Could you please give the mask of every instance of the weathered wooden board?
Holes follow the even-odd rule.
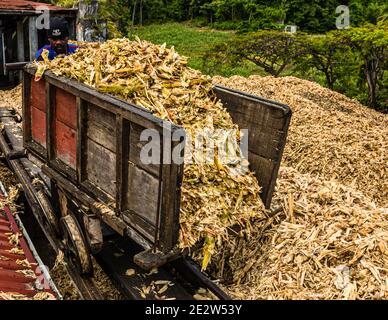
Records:
[[[285,145],[292,112],[288,106],[258,97],[220,86],[216,86],[215,91],[239,128],[248,130],[248,144],[250,167],[255,174],[262,189],[261,197],[266,207],[270,208],[273,193],[275,186],[278,172]]]
[[[94,185],[109,194],[110,196],[115,197],[116,189],[116,169],[115,165],[116,161],[116,154],[90,139],[87,139],[86,152],[86,179]]]
[[[116,118],[114,113],[104,110],[93,104],[87,103],[87,107],[85,117],[86,151],[86,158],[84,160],[86,171],[86,180],[96,187],[104,191],[114,198],[116,197],[116,185],[117,181],[116,170],[116,164],[117,160],[116,151]]]
[[[240,129],[247,129],[249,137],[249,150],[265,158],[276,160],[279,158],[279,147],[285,134],[285,124],[288,118],[288,107],[274,104],[268,101],[264,101],[258,98],[227,89],[216,89],[217,94],[232,117],[234,122],[239,125]]]
[[[128,163],[128,179],[129,183],[124,204],[124,210],[129,210],[134,212],[153,225],[157,225],[158,198],[159,188],[159,180],[145,171],[130,163]]]
[[[33,107],[31,107],[31,127],[32,139],[44,147],[46,147],[46,113],[37,108]]]
[[[57,119],[56,123],[55,134],[55,151],[56,157],[74,169],[76,168],[76,157],[77,149],[76,151],[77,141],[77,131],[67,126]]]
[[[30,98],[28,100],[26,105],[28,109],[30,117],[31,129],[31,138],[41,146],[46,147],[46,115],[45,92],[45,82],[42,80],[38,82],[34,81],[30,81],[30,87],[28,91],[31,92]]]
[[[265,158],[255,154],[256,153],[249,152],[249,160],[251,169],[255,174],[258,180],[260,186],[264,186],[261,188],[271,188],[271,185],[273,169],[275,163],[273,160]]]
[[[142,148],[149,142],[147,141],[141,141],[141,134],[146,128],[143,127],[132,122],[130,125],[129,150],[129,161],[137,165],[149,173],[155,176],[159,176],[159,171],[160,169],[158,164],[145,164],[141,161],[140,157]]]
[[[90,139],[104,147],[114,153],[116,152],[116,118],[114,114],[91,104],[88,104],[87,113],[87,135]]]
[[[55,110],[56,120],[61,122],[67,126],[75,130],[77,129],[77,114],[76,97],[73,95],[61,89],[57,88],[55,90]]]
[[[124,211],[122,216],[124,221],[131,226],[135,226],[135,228],[136,232],[140,234],[145,240],[153,245],[155,244],[155,240],[156,226],[155,224],[150,224],[150,223],[134,213],[129,211]]]
[[[46,112],[45,93],[45,82],[44,80],[36,81],[32,80],[30,83],[31,87],[31,97],[30,102],[31,106],[33,106],[44,112]]]

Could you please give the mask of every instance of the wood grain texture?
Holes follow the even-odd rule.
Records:
[[[44,147],[46,147],[46,113],[34,107],[31,107],[31,123],[32,139]]]
[[[109,112],[94,105],[88,104],[87,119],[87,136],[94,141],[103,146],[109,150],[114,153],[116,152],[116,118],[114,113]]]
[[[75,130],[77,129],[77,112],[76,97],[73,95],[61,89],[56,88],[55,93],[56,120],[60,121],[67,126]]]
[[[250,168],[255,174],[262,189],[261,197],[266,207],[270,208],[273,193],[275,186],[279,168],[285,145],[292,112],[288,106],[258,97],[220,86],[216,86],[215,91],[232,117],[234,122],[238,125],[240,129],[248,129],[248,144]]]
[[[158,192],[159,180],[143,170],[128,162],[128,187],[123,209],[133,211],[155,226],[156,226]]]
[[[154,239],[155,230],[156,226],[150,223],[135,213],[130,211],[124,211],[122,216],[124,221],[130,225],[135,226],[136,231],[149,242],[151,243],[155,243],[155,237]]]
[[[45,84],[46,115],[46,131],[48,134],[46,135],[47,153],[47,161],[50,162],[55,159],[55,99],[54,101],[55,95],[55,88],[46,81]]]
[[[116,189],[116,169],[115,165],[116,161],[116,154],[90,139],[87,139],[86,152],[86,179],[113,197],[115,197]]]
[[[77,132],[72,128],[68,126],[57,120],[56,122],[55,137],[55,147],[56,157],[60,160],[74,169],[76,169],[76,161],[77,155],[76,157],[77,149],[76,151],[77,141]]]
[[[116,195],[116,214],[120,215],[123,210],[125,194],[126,194],[128,187],[128,170],[129,148],[130,125],[129,121],[125,119],[122,116],[118,115],[116,117],[116,148],[117,154],[122,156],[117,157],[116,166],[116,186],[117,190]]]
[[[140,141],[141,133],[148,128],[139,125],[135,123],[130,123],[129,150],[129,161],[130,161],[143,169],[147,172],[157,177],[159,176],[159,164],[146,164],[141,161],[140,156],[142,148],[149,142],[147,141]]]
[[[43,79],[39,81],[38,82],[31,78],[30,80],[31,86],[31,95],[30,102],[32,106],[44,112],[46,112],[45,91],[45,83],[44,79]]]
[[[77,173],[77,183],[83,183],[86,169],[86,151],[85,153],[86,147],[86,142],[87,136],[86,138],[87,109],[87,103],[83,100],[78,97],[76,98],[77,112],[77,153],[76,169]]]
[[[22,118],[23,116],[23,144],[26,149],[28,144],[32,141],[31,122],[31,82],[32,76],[26,72],[24,72],[23,75],[23,82],[22,93],[23,99],[22,103],[23,113]]]

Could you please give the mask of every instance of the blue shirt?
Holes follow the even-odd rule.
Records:
[[[38,59],[41,55],[44,49],[48,50],[49,51],[49,55],[48,56],[49,60],[53,60],[57,55],[53,48],[52,49],[51,45],[46,45],[40,49],[36,52],[36,57],[37,61]],[[76,51],[79,47],[76,45],[72,44],[68,44],[68,54],[72,54],[76,52]]]

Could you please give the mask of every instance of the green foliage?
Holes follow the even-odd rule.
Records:
[[[305,37],[303,44],[305,48],[304,54],[296,61],[294,61],[296,69],[303,70],[313,68],[325,75],[325,85],[331,89],[334,89],[336,81],[342,78],[344,74],[350,74],[353,70],[357,60],[352,53],[351,48],[342,37],[342,33],[339,31],[333,31],[323,36]]]
[[[132,23],[132,17],[135,24],[149,24],[158,22],[175,21],[199,20],[213,27],[223,29],[232,29],[244,32],[256,31],[260,29],[273,29],[277,30],[285,24],[295,24],[303,31],[313,33],[323,33],[330,30],[335,29],[336,15],[335,11],[338,4],[348,5],[350,9],[350,17],[352,27],[363,25],[368,22],[375,23],[388,14],[386,0],[345,0],[340,3],[336,0],[316,0],[312,1],[298,0],[100,0],[102,13],[107,15],[112,23],[116,23],[120,31],[126,34]],[[53,0],[50,2],[67,7],[75,6],[79,1],[75,0]]]
[[[372,25],[340,31],[336,30],[320,36],[313,36],[299,33],[295,35],[273,31],[263,31],[244,35],[226,42],[215,45],[206,55],[205,63],[206,69],[211,71],[219,65],[238,64],[248,61],[257,65],[266,73],[274,76],[285,75],[294,75],[314,81],[352,97],[356,98],[374,108],[384,111],[388,111],[387,79],[388,51],[388,31],[386,22],[381,22],[377,25]]]
[[[214,60],[218,63],[224,63],[228,57],[234,57],[229,61],[236,63],[243,61],[248,61],[256,65],[261,68],[266,72],[276,77],[286,70],[296,59],[304,54],[306,49],[304,44],[302,35],[296,35],[282,32],[272,31],[259,31],[261,32],[250,33],[235,39],[231,42],[218,45],[212,49],[213,57],[208,57],[209,61]]]
[[[386,77],[388,62],[388,22],[382,21],[375,25],[369,24],[363,27],[350,29],[345,36],[351,46],[356,49],[362,60],[361,70],[363,73],[363,79],[368,88],[368,104],[370,107],[388,109],[387,100],[388,102]],[[384,104],[380,104],[379,101],[384,101]]]
[[[225,44],[237,38],[234,32],[218,31],[206,28],[194,28],[186,24],[172,23],[168,23],[161,25],[152,25],[136,28],[134,34],[141,38],[157,44],[161,44],[165,43],[169,46],[174,46],[180,54],[189,57],[189,66],[202,71],[207,74],[213,75],[217,74],[225,76],[231,76],[235,74],[243,76],[248,76],[251,74],[261,72],[259,68],[253,64],[248,62],[236,63],[233,61],[216,65],[212,65],[212,61],[207,61],[207,56],[213,46]],[[209,62],[208,64],[204,62]]]
[[[166,42],[177,47],[180,52],[190,57],[190,65],[209,74],[220,74],[226,76],[234,74],[248,75],[252,73],[267,73],[275,75],[295,75],[319,82],[329,87],[356,98],[372,107],[388,111],[387,74],[387,0],[345,0],[340,2],[333,0],[199,0],[100,0],[100,15],[108,20],[110,36],[133,35],[133,24],[137,26],[170,21],[185,21],[189,20],[198,25],[224,30],[236,30],[236,33],[190,28],[186,25],[172,24],[161,26],[152,25],[147,28],[135,28],[137,34],[156,43]],[[349,6],[351,28],[347,30],[335,31],[336,7],[340,4]],[[301,32],[318,33],[320,36],[309,36],[299,33],[293,36],[280,32],[263,30],[282,30],[287,24],[296,24]],[[70,7],[76,5],[77,0],[52,0],[50,2]]]

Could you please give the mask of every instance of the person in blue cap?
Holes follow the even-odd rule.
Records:
[[[36,52],[36,60],[43,60],[41,55],[44,49],[49,51],[48,59],[53,60],[56,56],[63,55],[67,55],[75,53],[79,47],[76,45],[68,43],[69,35],[68,22],[62,17],[54,17],[50,22],[50,28],[48,31],[48,39],[50,43],[49,45],[45,45]]]

